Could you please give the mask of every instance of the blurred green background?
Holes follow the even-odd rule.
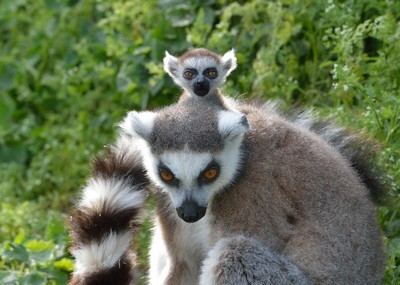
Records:
[[[388,262],[384,284],[400,284],[400,3],[396,0],[321,1],[315,0],[241,1],[109,0],[0,0],[0,284],[65,284],[74,264],[67,251],[68,239],[65,222],[81,187],[89,174],[91,157],[114,140],[116,133],[115,124],[131,109],[157,108],[175,101],[180,92],[163,71],[162,60],[165,50],[177,56],[190,47],[206,47],[220,53],[236,48],[239,66],[228,79],[223,91],[233,97],[279,99],[286,105],[315,108],[322,116],[334,119],[349,129],[361,130],[382,144],[377,163],[384,169],[390,192],[389,204],[378,208],[378,218],[385,236]],[[151,224],[147,219],[136,243],[139,254],[139,270],[145,273],[147,266],[146,256]],[[139,283],[145,283],[144,276]]]

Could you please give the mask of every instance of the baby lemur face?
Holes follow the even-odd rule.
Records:
[[[130,112],[120,126],[127,134],[142,138],[146,144],[142,149],[145,168],[149,177],[160,189],[168,194],[180,218],[186,222],[193,223],[205,216],[208,203],[215,194],[232,184],[241,168],[243,158],[241,148],[242,136],[249,128],[246,117],[240,113],[228,110],[217,110],[213,113],[179,111],[179,104],[162,112],[158,113],[146,112]]]
[[[208,60],[210,63],[204,62],[200,62],[196,65],[188,65],[183,69],[182,74],[183,80],[185,81],[185,85],[197,95],[200,96],[204,96],[208,94],[210,90],[215,88],[220,85],[219,81],[222,77],[218,77],[219,73],[217,68],[217,64],[212,60]]]
[[[213,92],[225,82],[226,78],[236,67],[236,59],[233,49],[222,56],[219,55],[204,49],[194,49],[187,52],[178,58],[171,55],[167,52],[164,61],[164,69],[173,79],[175,83],[187,91],[190,95],[197,96],[205,96]]]

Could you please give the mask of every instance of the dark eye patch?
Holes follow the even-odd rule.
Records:
[[[198,73],[196,69],[188,68],[186,69],[185,69],[183,73],[183,77],[190,80],[194,78],[197,74]]]
[[[172,186],[178,187],[180,182],[179,179],[176,178],[174,173],[164,164],[161,162],[158,167],[158,173],[161,180],[165,183]]]
[[[204,169],[200,174],[197,179],[198,184],[201,185],[208,184],[213,182],[219,177],[220,171],[220,165],[214,160],[212,160]],[[214,173],[213,174],[210,179],[210,173]]]
[[[203,75],[210,79],[216,79],[214,78],[218,77],[218,73],[217,69],[212,67],[213,68],[208,68],[204,70]]]

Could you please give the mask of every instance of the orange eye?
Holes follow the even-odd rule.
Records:
[[[183,73],[183,77],[187,79],[192,79],[194,76],[195,75],[194,72],[190,71],[191,70],[187,70]]]
[[[160,173],[161,178],[165,181],[168,182],[172,181],[174,179],[174,175],[170,172],[166,170],[161,170]]]
[[[218,76],[218,74],[216,70],[210,70],[207,75],[209,78],[214,79]]]
[[[214,168],[213,168],[211,169],[210,169],[205,172],[204,171],[203,177],[208,180],[211,180],[217,177],[218,173],[218,170]]]

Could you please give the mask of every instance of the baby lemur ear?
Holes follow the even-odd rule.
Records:
[[[147,141],[148,141],[152,132],[155,118],[158,113],[147,111],[142,112],[130,111],[123,121],[119,123],[119,127],[121,128],[123,132],[129,135],[136,137],[140,137]]]
[[[165,54],[165,56],[163,60],[164,65],[164,69],[172,78],[176,77],[176,74],[178,70],[178,59],[175,57],[171,55],[166,51]]]
[[[246,116],[240,113],[231,111],[221,111],[219,114],[219,119],[218,128],[220,133],[224,140],[232,140],[250,130],[250,127]]]
[[[234,49],[232,49],[226,53],[222,56],[222,62],[224,70],[226,70],[226,76],[228,76],[237,66],[237,58],[236,58]]]

